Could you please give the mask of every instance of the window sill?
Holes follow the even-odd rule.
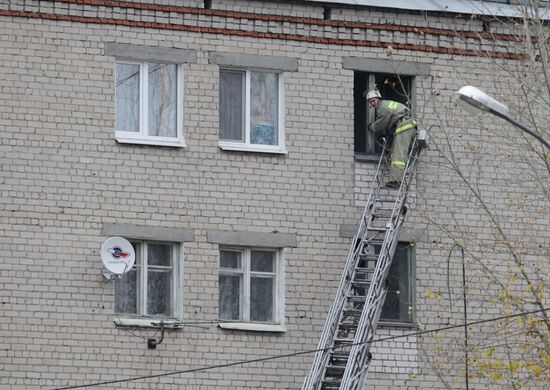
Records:
[[[181,322],[172,318],[173,319],[153,318],[140,318],[118,317],[112,321],[116,326],[143,327],[160,328],[160,321],[164,322],[164,327],[170,329],[177,329],[181,327]]]
[[[223,329],[236,330],[249,331],[268,332],[272,332],[283,333],[287,331],[286,327],[284,325],[266,324],[253,323],[233,322],[224,322],[217,325]]]
[[[363,162],[374,163],[378,163],[380,159],[380,154],[371,154],[359,153],[355,153],[354,157],[356,161]]]
[[[181,139],[177,138],[157,137],[148,137],[150,138],[142,137],[135,137],[124,135],[120,135],[119,133],[115,133],[115,138],[118,143],[147,145],[163,146],[183,148],[186,147],[185,142]]]
[[[277,146],[276,147],[272,146],[254,145],[250,145],[238,143],[223,142],[219,142],[219,148],[223,150],[232,151],[238,151],[251,152],[264,153],[279,154],[286,155],[287,151]]]
[[[401,322],[396,322],[379,320],[378,325],[382,328],[388,328],[409,329],[416,329],[417,327],[417,323]]]

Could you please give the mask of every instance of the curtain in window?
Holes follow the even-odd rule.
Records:
[[[128,64],[118,63],[116,66],[116,104],[115,127],[116,131],[135,132],[139,132],[139,118],[140,74],[140,65],[134,64]]]
[[[245,72],[221,71],[220,74],[219,97],[219,103],[220,107],[219,112],[220,139],[224,140],[239,141],[244,142],[244,135],[243,131],[244,125],[244,88]]]
[[[219,318],[222,320],[240,320],[240,307],[241,281],[242,279],[240,275],[227,275],[221,274],[219,277]]]
[[[272,322],[274,318],[275,277],[275,253],[271,251],[251,251],[251,260],[250,299],[250,321]],[[261,276],[256,273],[265,273]]]
[[[241,316],[240,309],[242,282],[242,274],[239,274],[242,270],[241,252],[233,251],[220,251],[220,268],[238,272],[239,273],[225,274],[219,274],[219,318],[222,320],[239,320]]]
[[[173,248],[171,245],[159,244],[147,244],[147,262],[148,266],[147,281],[147,314],[154,315],[163,315],[167,316],[171,314],[172,303],[171,299],[172,295],[172,273],[173,269],[172,262],[172,254]]]
[[[250,142],[253,144],[278,145],[278,74],[272,73],[268,73],[250,72]]]
[[[148,79],[148,135],[152,136],[173,137],[177,137],[177,65],[173,64],[149,64]]]

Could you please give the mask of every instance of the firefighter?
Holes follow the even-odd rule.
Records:
[[[409,146],[416,131],[416,123],[410,116],[410,112],[409,108],[398,102],[390,100],[382,100],[379,91],[375,89],[368,92],[366,98],[369,105],[375,109],[375,121],[369,125],[369,131],[373,132],[379,137],[386,137],[386,139],[393,139],[390,152],[390,170],[388,182],[385,186],[395,188],[400,186],[406,165],[408,156]]]

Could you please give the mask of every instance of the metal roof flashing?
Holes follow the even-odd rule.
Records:
[[[523,13],[521,5],[511,4],[506,4],[506,0],[496,1],[462,0],[448,0],[444,1],[430,0],[387,0],[383,1],[377,0],[308,0],[314,3],[324,3],[328,5],[336,5],[340,4],[344,5],[355,6],[375,7],[396,9],[422,11],[445,12],[452,13],[486,15],[506,17],[522,17]],[[550,20],[550,10],[546,7],[541,7],[541,18],[545,20]]]

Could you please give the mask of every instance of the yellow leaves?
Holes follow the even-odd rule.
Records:
[[[499,371],[494,371],[491,376],[491,378],[493,382],[498,382],[502,377],[503,376],[501,372]]]
[[[527,366],[528,371],[533,375],[539,378],[543,371],[543,369],[540,365],[536,364],[532,364]]]
[[[511,361],[504,364],[504,367],[505,369],[513,374],[515,374],[520,367],[520,366],[517,362]]]
[[[429,289],[426,289],[424,293],[424,295],[427,299],[431,299],[440,300],[441,296],[442,295],[438,292],[434,292]]]
[[[489,348],[487,348],[482,354],[482,356],[486,357],[490,357],[493,356],[494,352],[495,352],[495,348],[493,347]]]
[[[499,295],[500,300],[504,302],[508,301],[510,299],[510,295],[509,291],[508,286],[504,286],[502,290]]]

